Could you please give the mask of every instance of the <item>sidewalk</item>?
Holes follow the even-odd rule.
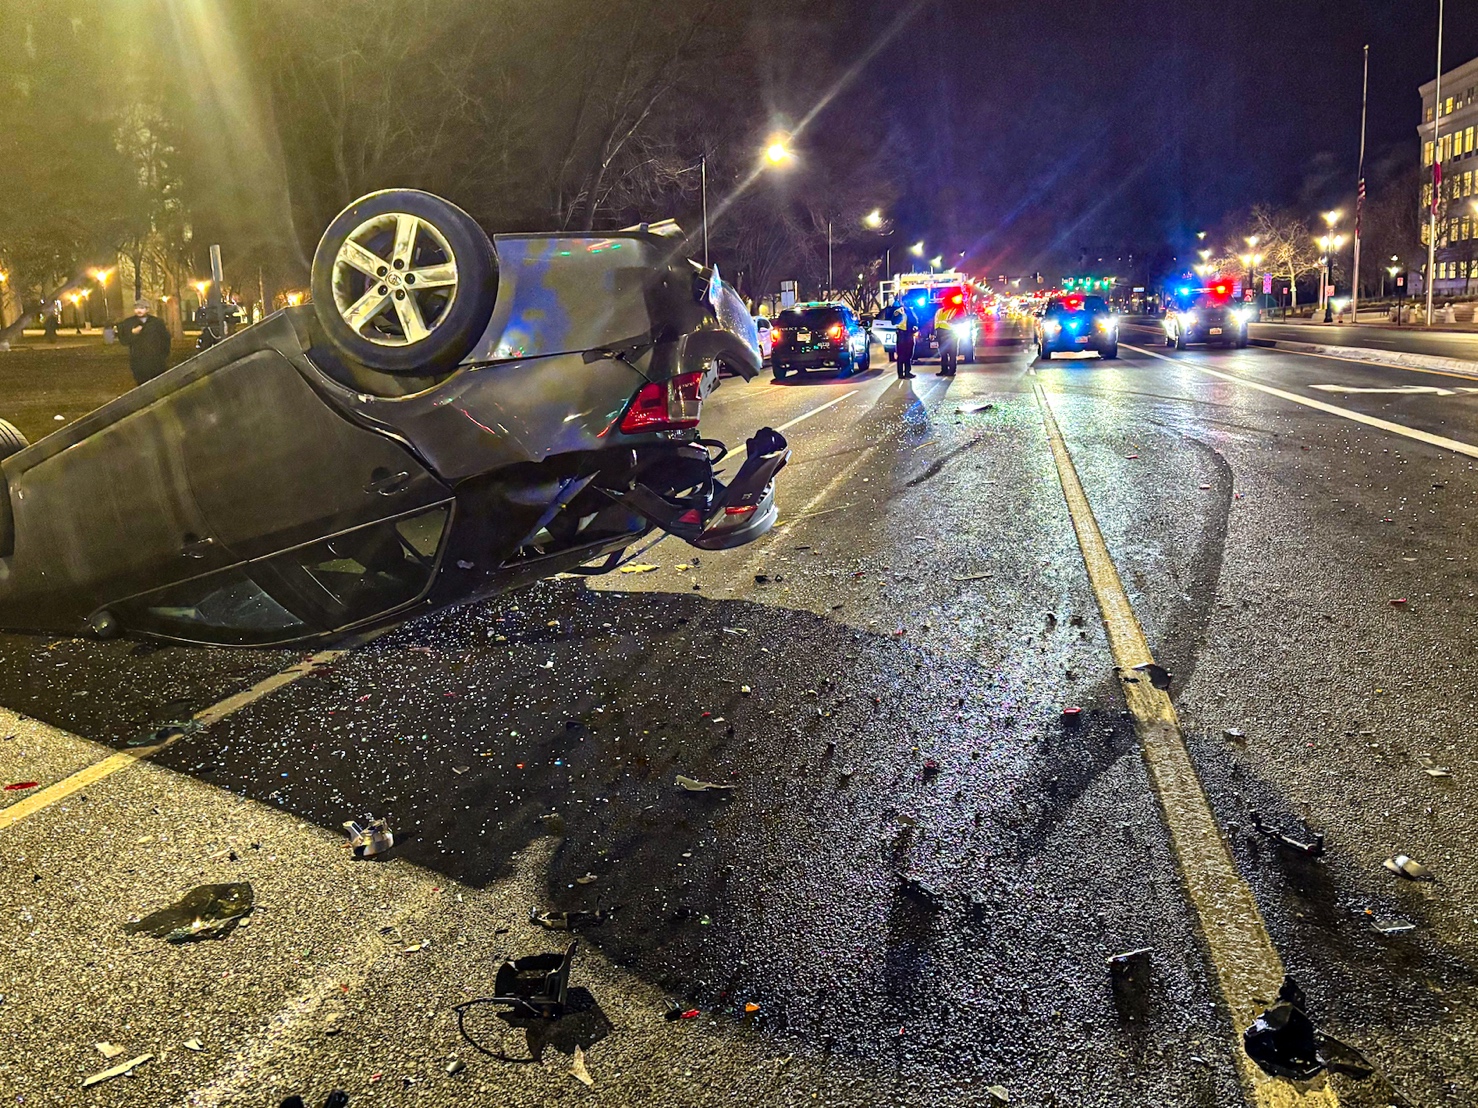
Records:
[[[1392,331],[1424,333],[1450,332],[1460,334],[1478,334],[1478,321],[1461,321],[1454,323],[1435,322],[1430,328],[1423,322],[1408,322],[1408,316],[1403,312],[1402,323],[1398,324],[1389,321],[1385,316],[1362,312],[1360,323],[1354,323],[1347,319],[1336,318],[1333,323],[1326,324],[1321,317],[1316,319],[1292,318],[1283,320],[1273,316],[1263,322],[1270,325],[1307,327],[1313,329],[1340,327],[1356,327]],[[1424,319],[1424,307],[1418,306],[1411,311],[1411,317],[1419,321]]]

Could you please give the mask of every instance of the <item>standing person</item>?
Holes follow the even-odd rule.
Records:
[[[134,305],[134,316],[115,325],[118,340],[129,348],[131,372],[137,384],[141,385],[165,372],[168,367],[171,339],[168,329],[162,321],[151,314],[152,306],[148,300],[139,298]]]
[[[47,341],[54,346],[58,342],[59,309],[52,305],[48,305],[44,312],[43,319],[44,334]]]
[[[912,363],[915,348],[916,330],[910,317],[905,311],[903,319],[898,325],[895,352],[898,379],[913,378]]]
[[[944,317],[942,312],[936,323],[936,333],[940,352],[941,366],[937,376],[954,377],[958,362],[958,340],[954,325],[960,318],[955,316]]]

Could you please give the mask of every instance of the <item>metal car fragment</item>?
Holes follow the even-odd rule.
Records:
[[[394,847],[394,836],[385,818],[376,819],[370,814],[366,814],[364,825],[352,820],[346,821],[341,825],[348,836],[348,841],[345,845],[351,850],[356,859],[371,858]]]
[[[734,790],[735,786],[716,783],[693,778],[680,774],[676,778],[676,784],[685,791],[692,792],[729,792]]]
[[[1309,832],[1311,836],[1309,841],[1297,839],[1286,833],[1264,823],[1259,813],[1255,811],[1249,813],[1253,830],[1259,834],[1294,852],[1310,858],[1320,858],[1325,852],[1325,832]]]

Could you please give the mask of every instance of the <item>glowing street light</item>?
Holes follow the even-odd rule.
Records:
[[[924,253],[925,245],[923,241],[919,241],[909,247],[910,253],[917,257],[922,257]]]
[[[866,226],[873,229],[877,229],[881,227],[884,221],[883,216],[880,210],[875,209],[865,217],[863,221]]]
[[[794,160],[795,155],[788,145],[789,141],[789,135],[778,135],[772,137],[765,151],[765,159],[771,166],[779,166],[787,164]]]
[[[302,293],[298,292],[289,292],[286,298],[289,305],[294,307],[298,306],[302,303],[303,297]]]

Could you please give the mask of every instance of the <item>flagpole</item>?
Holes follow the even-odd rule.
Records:
[[[1439,16],[1437,40],[1436,83],[1434,93],[1434,139],[1432,195],[1429,210],[1428,254],[1425,278],[1426,294],[1426,324],[1430,327],[1433,322],[1433,288],[1435,281],[1435,254],[1436,218],[1441,182],[1441,154],[1440,127],[1442,115],[1441,86],[1443,21],[1445,0],[1439,0]]]
[[[1363,171],[1363,163],[1365,151],[1368,92],[1368,63],[1369,47],[1367,43],[1364,48],[1364,75],[1362,91],[1362,115],[1356,208],[1354,230],[1352,297],[1352,323],[1358,324],[1361,234],[1361,221],[1363,205],[1365,197],[1365,183]]]

